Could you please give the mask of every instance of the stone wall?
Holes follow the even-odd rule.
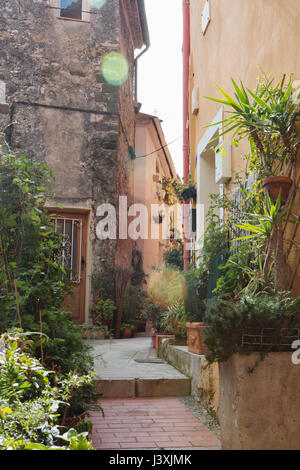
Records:
[[[43,162],[55,169],[55,181],[53,188],[56,194],[55,202],[59,202],[62,206],[86,208],[91,210],[91,228],[90,232],[92,272],[98,272],[105,263],[121,259],[122,266],[131,264],[130,246],[127,242],[124,256],[124,246],[117,247],[117,242],[113,240],[100,241],[96,238],[95,229],[97,221],[96,209],[102,202],[117,203],[118,194],[126,195],[131,193],[131,178],[132,164],[129,157],[128,145],[134,146],[135,122],[133,96],[133,71],[134,53],[126,23],[118,0],[110,0],[100,9],[94,9],[89,22],[63,20],[58,18],[58,11],[48,7],[54,4],[46,0],[0,0],[1,11],[0,26],[0,79],[6,83],[6,99],[10,107],[10,114],[0,114],[0,130],[7,129],[7,140],[13,152],[25,154],[30,158]],[[100,70],[101,59],[110,51],[121,51],[126,56],[130,66],[130,78],[120,87],[111,86],[105,82]],[[121,119],[124,129],[120,124]]]
[[[289,352],[269,353],[261,360],[260,353],[252,353],[248,356],[235,354],[225,363],[220,363],[220,420],[222,449],[227,450],[299,450],[300,444],[300,365],[294,365],[291,360],[293,351]]]

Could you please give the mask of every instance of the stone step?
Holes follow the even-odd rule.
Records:
[[[111,379],[94,379],[95,389],[96,393],[101,393],[104,398],[125,398],[148,397],[185,396],[190,395],[191,383],[190,378],[145,378]]]

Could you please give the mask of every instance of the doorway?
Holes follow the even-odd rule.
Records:
[[[84,213],[78,213],[71,211],[60,211],[54,215],[52,211],[49,210],[56,232],[63,235],[63,248],[60,261],[63,266],[67,269],[71,280],[74,284],[73,290],[74,298],[71,295],[67,296],[64,302],[64,308],[71,313],[71,317],[74,322],[80,324],[85,323],[85,308],[87,268],[87,240],[88,214]]]

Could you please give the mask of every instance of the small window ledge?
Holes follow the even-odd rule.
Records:
[[[83,23],[90,24],[90,21],[78,19],[73,18],[61,17],[57,17],[58,20],[69,21]]]

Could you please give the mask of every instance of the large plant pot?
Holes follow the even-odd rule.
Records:
[[[121,338],[125,339],[127,338],[131,338],[133,335],[133,329],[129,327],[126,327],[125,329],[121,331]]]
[[[300,445],[299,434],[300,399],[300,365],[293,364],[292,357],[293,349],[289,352],[270,352],[262,359],[260,353],[252,353],[248,355],[233,354],[228,361],[219,363],[220,397],[220,411],[219,418],[221,430],[221,442],[223,450],[299,450]]]
[[[276,201],[281,189],[281,201],[284,205],[288,197],[289,191],[292,185],[292,179],[288,177],[282,176],[271,176],[273,177],[268,177],[262,180],[262,187],[267,189],[269,194],[272,198],[274,202]]]
[[[187,334],[187,339],[188,351],[195,354],[203,355],[208,353],[208,350],[204,343],[203,332],[205,328],[205,326],[203,322],[188,322],[187,324],[186,322]]]

